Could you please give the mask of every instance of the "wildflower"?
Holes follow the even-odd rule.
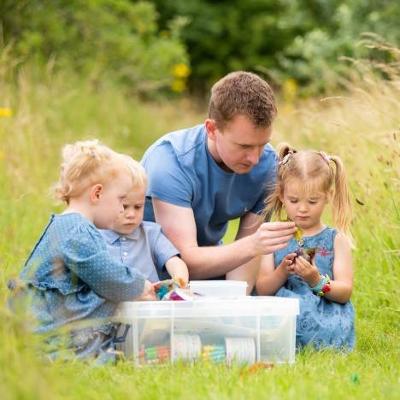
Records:
[[[175,79],[171,84],[171,88],[173,92],[179,93],[183,92],[186,88],[186,84],[184,80],[180,79]]]
[[[286,101],[290,103],[294,101],[297,95],[298,89],[298,85],[296,80],[292,78],[289,78],[283,82],[282,90],[283,92],[283,96],[285,100]]]
[[[174,65],[172,71],[172,75],[176,78],[184,79],[188,77],[190,74],[190,69],[187,65],[183,63],[179,63]]]
[[[11,117],[12,115],[12,109],[8,107],[0,107],[0,117]]]

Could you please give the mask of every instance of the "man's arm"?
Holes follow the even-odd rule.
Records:
[[[259,270],[261,257],[259,256],[251,259],[251,260],[227,273],[226,278],[232,280],[238,280],[247,281],[248,285],[247,290],[247,294],[250,294],[255,284],[256,278]],[[246,214],[240,219],[240,223],[238,231],[235,240],[238,240],[245,237],[255,233],[260,226],[262,222],[262,218],[258,215],[250,212]]]
[[[263,254],[267,254],[285,247],[295,231],[294,223],[290,222],[265,223],[260,225],[252,234],[243,237],[228,245],[199,247],[197,242],[196,225],[192,209],[178,206],[153,198],[153,206],[156,220],[161,226],[165,234],[178,249],[182,258],[188,266],[191,279],[206,279],[222,275],[248,262],[253,258]],[[243,228],[243,233],[245,226],[250,229],[250,219]]]

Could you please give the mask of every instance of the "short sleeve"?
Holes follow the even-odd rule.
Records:
[[[144,285],[144,277],[134,269],[130,269],[112,258],[107,249],[106,244],[100,234],[95,228],[81,226],[70,234],[68,239],[62,245],[62,252],[65,263],[71,271],[75,274],[95,292],[100,296],[117,303],[123,301],[131,300],[142,293]]]
[[[166,263],[169,259],[175,256],[179,255],[179,251],[163,233],[160,226],[157,224],[151,224],[153,225],[149,231],[148,230],[148,235],[152,254],[155,265],[158,271],[161,272],[163,271]]]
[[[142,160],[142,164],[146,171],[148,178],[148,183],[147,196],[157,198],[161,200],[178,206],[191,207],[193,195],[193,189],[190,180],[185,174],[180,166],[172,147],[167,141],[154,147]]]
[[[265,174],[265,180],[264,189],[261,195],[260,195],[252,209],[250,210],[252,213],[259,214],[264,210],[265,206],[265,201],[267,197],[271,194],[274,189],[276,181],[276,177],[278,161],[278,158],[274,150],[268,153],[268,159],[267,168]]]

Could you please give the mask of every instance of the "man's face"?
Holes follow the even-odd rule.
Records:
[[[144,207],[145,199],[145,187],[137,186],[131,189],[131,190],[123,200],[123,213],[119,214],[118,218],[115,221],[112,229],[120,234],[130,234],[133,230],[137,228],[143,220]]]
[[[245,116],[241,115],[236,115],[233,120],[226,124],[222,131],[215,126],[215,121],[208,119],[210,125],[206,124],[208,131],[208,144],[210,153],[218,164],[225,170],[239,174],[243,174],[247,173],[256,165],[257,165],[262,154],[265,146],[269,141],[271,136],[271,127],[255,127],[253,123]],[[214,128],[213,133],[209,132]]]

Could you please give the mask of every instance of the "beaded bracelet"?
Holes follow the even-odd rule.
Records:
[[[318,284],[313,287],[311,287],[311,289],[314,293],[315,294],[321,297],[323,296],[331,290],[330,283],[330,279],[328,275],[327,274],[323,276],[322,275]]]

